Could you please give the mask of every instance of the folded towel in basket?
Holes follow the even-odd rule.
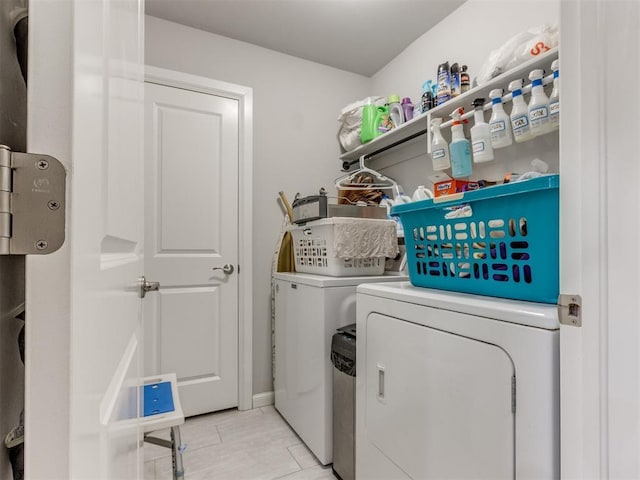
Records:
[[[349,258],[358,259],[378,257],[384,257],[395,258],[399,252],[395,222],[391,220],[350,218],[346,217],[333,217],[334,225],[333,239],[334,255],[338,258]]]

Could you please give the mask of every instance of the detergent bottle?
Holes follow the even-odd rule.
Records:
[[[474,163],[481,163],[490,161],[494,159],[494,154],[491,142],[491,134],[489,125],[484,121],[484,98],[477,98],[473,100],[474,112],[474,125],[470,130],[472,146],[473,158]]]
[[[528,107],[528,113],[531,126],[531,131],[534,136],[542,135],[551,131],[551,126],[549,120],[549,100],[544,91],[542,78],[544,73],[543,69],[536,69],[530,73],[529,78],[532,82],[531,96]]]
[[[360,134],[360,138],[363,144],[368,142],[379,135],[377,127],[377,118],[378,112],[377,107],[374,103],[372,97],[368,97],[362,111],[362,122]]]
[[[397,127],[404,123],[404,113],[402,108],[400,104],[400,100],[398,94],[392,94],[388,99],[388,109],[390,117],[394,127]]]
[[[528,108],[522,94],[522,79],[512,81],[509,85],[509,89],[512,93],[512,111],[510,117],[514,137],[516,142],[520,143],[534,138],[530,127],[528,112]]]
[[[435,171],[445,170],[451,166],[450,160],[449,147],[441,132],[440,127],[442,120],[441,118],[433,118],[431,121],[433,136],[431,146],[431,153],[433,169]]]
[[[368,142],[377,137],[390,130],[392,126],[389,116],[388,109],[386,106],[378,106],[374,104],[373,97],[368,97],[362,111],[362,123],[360,133],[360,137],[363,144]]]
[[[405,123],[406,122],[412,119],[414,114],[414,106],[412,103],[411,98],[407,97],[406,97],[402,99],[401,105],[403,110]]]
[[[452,174],[453,178],[467,177],[472,174],[472,162],[469,141],[465,138],[463,130],[463,121],[461,117],[464,113],[464,109],[461,106],[449,115],[453,118],[452,135],[452,140],[449,147],[450,151]]]

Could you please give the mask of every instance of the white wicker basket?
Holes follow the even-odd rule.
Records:
[[[385,265],[385,257],[359,258],[352,258],[346,259],[336,257],[334,250],[334,218],[328,218],[308,223],[303,226],[293,226],[288,229],[292,233],[295,258],[295,266],[296,272],[317,274],[331,276],[352,276],[383,275]]]

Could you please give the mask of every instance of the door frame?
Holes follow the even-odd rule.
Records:
[[[640,443],[638,404],[640,397],[640,330],[636,321],[640,307],[638,300],[638,282],[633,267],[640,262],[637,246],[640,241],[637,219],[640,213],[637,186],[640,167],[628,160],[637,155],[640,143],[637,133],[640,114],[636,107],[640,95],[635,89],[610,95],[596,95],[584,84],[586,78],[603,93],[619,81],[611,68],[623,60],[630,76],[640,69],[639,35],[632,21],[640,19],[640,6],[631,0],[613,3],[605,0],[587,2],[560,2],[561,91],[562,105],[560,138],[561,268],[561,293],[582,295],[582,326],[560,325],[561,389],[561,479],[611,478],[638,478],[640,463],[637,454]],[[632,45],[631,53],[619,46]]]
[[[145,82],[151,83],[234,99],[238,101],[239,126],[238,217],[238,273],[239,277],[238,294],[238,410],[246,410],[253,408],[252,381],[253,290],[252,285],[253,274],[252,255],[253,240],[252,230],[252,218],[253,124],[253,88],[147,65],[145,69]]]

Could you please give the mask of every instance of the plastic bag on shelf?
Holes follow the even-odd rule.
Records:
[[[342,124],[338,134],[340,144],[346,152],[353,150],[362,144],[360,137],[360,130],[362,122],[362,108],[367,102],[367,98],[354,102],[348,105],[341,110],[338,120]],[[370,97],[374,104],[381,106],[385,104],[387,98],[383,97],[376,96]]]
[[[559,45],[559,33],[557,24],[544,24],[539,26],[531,28],[512,37],[501,47],[491,52],[488,58],[481,67],[476,79],[478,85],[485,83],[504,72],[521,64]]]

